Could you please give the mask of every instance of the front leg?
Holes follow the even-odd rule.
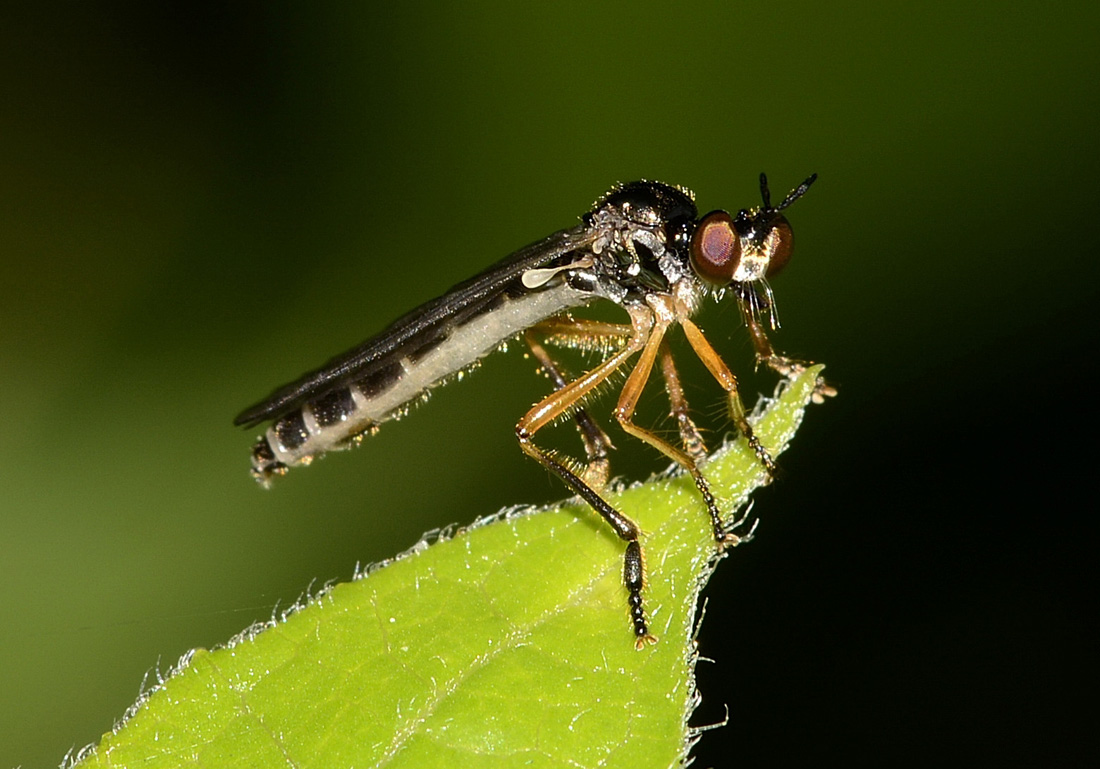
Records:
[[[787,357],[775,352],[764,329],[751,312],[742,312],[753,342],[757,365],[763,364],[787,379],[792,379],[803,373],[813,363]],[[818,404],[823,403],[826,397],[835,397],[838,391],[822,377],[818,377],[812,397],[813,402]]]
[[[693,350],[719,384],[726,390],[730,417],[766,471],[769,480],[776,476],[777,468],[770,454],[757,437],[748,419],[748,414],[739,393],[737,378],[706,339],[699,328],[690,319],[682,318],[680,324]]]

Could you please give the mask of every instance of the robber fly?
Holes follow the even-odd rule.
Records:
[[[774,352],[763,325],[777,326],[771,289],[766,281],[786,265],[792,252],[793,232],[782,212],[805,193],[817,176],[809,177],[776,206],[772,206],[766,176],[760,175],[762,206],[732,215],[719,209],[698,218],[693,194],[687,189],[645,180],[613,187],[573,228],[561,230],[520,250],[404,316],[366,342],[280,389],[236,417],[235,424],[250,427],[272,422],[252,448],[252,474],[263,486],[292,466],[306,465],[322,453],[355,445],[385,421],[399,417],[432,388],[467,371],[484,356],[520,335],[557,389],[522,416],[515,429],[522,450],[562,479],[625,540],[624,578],[637,648],[653,642],[643,606],[644,569],[639,526],[605,500],[611,442],[583,405],[612,374],[636,357],[613,413],[621,427],[679,464],[691,475],[707,507],[716,543],[723,548],[741,541],[726,524],[700,467],[708,451],[693,421],[665,336],[674,325],[682,328],[691,348],[726,392],[732,422],[770,475],[775,471],[774,461],[755,435],[737,388],[737,379],[691,319],[708,294],[732,294],[753,341],[757,361],[787,378],[801,373],[807,364]],[[659,366],[680,436],[679,446],[632,421],[639,398],[654,367]],[[583,464],[535,444],[535,435],[545,426],[570,414],[579,429],[587,458]],[[600,351],[605,360],[578,378],[570,378],[546,349],[546,345]],[[606,299],[624,308],[630,323],[608,323],[571,317],[569,310]],[[836,392],[822,380],[818,382],[815,401]]]

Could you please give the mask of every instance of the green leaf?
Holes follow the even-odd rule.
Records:
[[[635,651],[622,579],[623,544],[591,510],[578,504],[495,516],[424,543],[356,580],[320,591],[279,621],[248,631],[216,651],[195,650],[163,683],[145,697],[81,764],[87,767],[373,767],[478,767],[679,766],[693,735],[685,723],[694,705],[694,638],[697,597],[715,562],[715,547],[704,508],[690,478],[659,478],[610,496],[611,501],[643,526],[648,582],[644,597],[658,644]],[[764,479],[763,470],[742,441],[734,441],[708,461],[705,471],[726,509],[735,510]],[[757,433],[774,455],[782,451],[798,426],[821,367],[815,367],[790,384],[757,422]]]

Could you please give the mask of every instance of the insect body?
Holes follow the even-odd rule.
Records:
[[[397,417],[433,387],[469,368],[485,355],[521,334],[557,389],[529,410],[515,428],[522,450],[556,474],[606,520],[626,545],[624,575],[637,647],[652,641],[642,601],[644,573],[638,526],[606,501],[601,493],[608,477],[609,439],[584,408],[584,403],[608,377],[636,357],[613,413],[622,428],[677,462],[692,476],[707,506],[717,544],[722,548],[740,541],[725,523],[700,467],[707,449],[692,420],[665,336],[673,326],[681,326],[693,350],[727,393],[731,419],[770,474],[775,468],[771,457],[756,438],[737,390],[737,380],[691,319],[706,295],[727,290],[735,297],[754,344],[757,361],[788,377],[802,372],[807,364],[774,353],[761,318],[775,328],[774,302],[766,278],[778,272],[790,258],[793,235],[782,211],[804,194],[817,176],[810,177],[773,208],[765,176],[761,174],[762,206],[733,215],[717,210],[699,218],[690,191],[648,180],[621,185],[608,192],[578,224],[529,245],[408,314],[368,341],[274,392],[269,398],[239,414],[234,423],[250,427],[272,422],[252,450],[252,474],[263,484],[327,451],[352,446],[383,422]],[[633,422],[634,408],[655,365],[660,368],[680,435],[679,447]],[[539,446],[533,439],[541,428],[571,413],[580,431],[587,459],[583,465]],[[570,379],[547,351],[545,344],[611,352],[604,361],[577,379]],[[568,310],[606,299],[626,309],[629,325],[572,318]],[[814,396],[818,401],[836,391],[821,381]]]

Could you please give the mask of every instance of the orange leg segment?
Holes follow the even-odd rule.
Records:
[[[635,367],[623,388],[614,415],[626,432],[652,446],[687,470],[692,477],[705,502],[711,520],[714,537],[720,545],[735,544],[740,540],[728,532],[722,520],[717,501],[691,452],[700,446],[701,438],[687,413],[687,407],[664,336],[668,326],[668,322],[655,326]],[[662,360],[662,369],[666,377],[666,385],[672,404],[672,413],[680,423],[685,441],[685,450],[678,449],[656,434],[635,424],[632,419],[640,397],[659,354]],[[690,427],[690,439],[683,431],[685,421]]]
[[[771,477],[775,476],[777,469],[773,459],[755,434],[748,420],[744,405],[737,388],[737,378],[719,356],[696,325],[688,319],[684,318],[681,323],[690,344],[702,362],[727,393],[731,419],[754,452]]]
[[[645,579],[643,554],[639,540],[641,532],[636,523],[613,507],[565,461],[552,452],[537,446],[532,439],[538,430],[581,406],[585,398],[589,396],[621,366],[645,346],[653,325],[653,314],[648,308],[638,306],[630,309],[632,324],[631,335],[625,347],[595,368],[553,393],[533,407],[517,424],[516,433],[522,450],[560,478],[594,509],[627,544],[624,556],[624,581],[628,591],[628,599],[637,649],[657,641],[650,633],[643,606],[642,593]],[[567,325],[560,327],[561,334],[568,336]]]
[[[802,373],[810,363],[785,356],[775,352],[764,329],[751,312],[747,312],[743,309],[742,313],[753,342],[757,365],[762,363],[786,378],[793,378]],[[814,403],[823,404],[825,397],[835,397],[838,391],[823,378],[818,377],[812,397]]]

